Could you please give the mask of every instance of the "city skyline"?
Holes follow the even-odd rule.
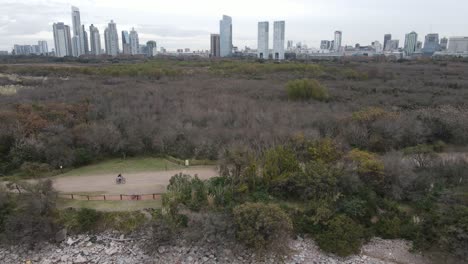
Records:
[[[319,48],[321,39],[332,39],[330,32],[340,29],[344,33],[343,46],[356,44],[367,45],[376,40],[381,40],[384,34],[391,33],[394,39],[402,40],[408,32],[415,31],[421,36],[431,33],[439,33],[439,37],[464,36],[468,34],[462,8],[452,8],[453,6],[462,7],[468,4],[450,0],[438,5],[438,20],[433,20],[433,13],[427,11],[427,5],[422,8],[414,2],[408,3],[398,0],[390,7],[382,7],[370,1],[357,0],[351,5],[342,1],[318,1],[312,5],[304,1],[275,1],[281,4],[282,8],[270,7],[260,15],[254,10],[257,5],[261,6],[265,0],[254,3],[247,2],[249,7],[244,10],[236,6],[223,5],[228,1],[220,1],[219,7],[200,8],[210,1],[183,2],[184,8],[177,8],[170,3],[163,8],[151,9],[162,1],[154,1],[144,8],[143,2],[138,0],[129,5],[119,1],[57,1],[33,1],[22,3],[7,0],[0,11],[0,34],[10,37],[0,39],[0,50],[11,50],[14,44],[34,43],[38,40],[47,40],[50,47],[53,42],[52,26],[53,22],[60,21],[72,27],[69,10],[72,5],[78,6],[81,13],[81,23],[87,27],[93,23],[102,33],[107,22],[112,19],[122,28],[128,29],[136,27],[142,44],[149,40],[156,40],[159,44],[171,50],[188,47],[194,50],[200,49],[209,50],[211,44],[206,39],[218,26],[216,22],[223,13],[233,17],[233,44],[241,49],[245,46],[256,47],[258,21],[268,21],[285,20],[288,25],[286,39],[306,44],[310,47]],[[396,15],[398,3],[406,8],[397,11],[402,12],[397,21],[389,18]],[[40,13],[32,15],[24,10],[27,6],[27,9],[41,10]],[[452,13],[448,16],[443,11],[449,9]],[[324,10],[332,10],[329,15],[324,15]],[[361,13],[369,13],[367,17]],[[375,17],[373,23],[368,22]],[[357,12],[357,8],[364,9]],[[424,3],[429,1],[418,1]]]

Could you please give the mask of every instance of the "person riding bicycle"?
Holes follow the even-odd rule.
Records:
[[[123,177],[120,173],[117,177],[116,181],[118,182],[116,183],[120,183],[118,184],[122,183]]]

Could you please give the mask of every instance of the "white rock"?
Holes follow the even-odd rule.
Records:
[[[75,259],[74,263],[86,263],[87,261],[88,260],[84,257],[80,255]]]

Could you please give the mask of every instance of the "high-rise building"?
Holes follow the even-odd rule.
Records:
[[[232,18],[228,16],[224,15],[223,14],[223,18],[220,22],[220,56],[223,57],[228,57],[232,55],[233,44],[232,41]]]
[[[392,35],[390,34],[385,34],[384,36],[384,40],[383,47],[384,45],[384,50],[386,50],[387,44],[388,41],[392,39]]]
[[[413,31],[413,32],[406,34],[405,39],[405,43],[404,50],[408,56],[409,56],[415,53],[417,49],[418,36],[416,32]]]
[[[44,55],[48,55],[49,51],[48,50],[48,46],[47,41],[40,40],[39,42],[38,40],[38,45],[39,51],[38,49],[38,54]]]
[[[130,52],[133,56],[134,55],[140,54],[139,45],[139,39],[137,31],[133,28],[132,29],[129,34],[130,46]],[[144,52],[143,54],[145,54]]]
[[[148,41],[146,45],[147,49],[147,51],[146,55],[149,57],[153,57],[157,55],[157,43],[154,41]]]
[[[72,56],[72,45],[71,40],[70,27],[66,25],[63,22],[53,23],[54,42],[55,46],[55,56],[59,57]]]
[[[329,50],[332,48],[331,44],[332,46],[332,42],[328,40],[322,40],[321,42],[320,49],[323,50]]]
[[[278,60],[284,60],[285,56],[285,21],[275,21],[274,24],[273,45],[273,59]]]
[[[105,37],[105,42],[106,54],[110,55],[111,56],[117,56],[119,52],[119,46],[118,33],[116,25],[112,19],[110,23],[109,23],[107,28],[106,28],[104,33]]]
[[[83,54],[85,54],[85,42],[83,29],[81,24],[80,13],[79,9],[76,7],[72,6],[72,27],[73,33],[72,42],[73,56],[77,57]]]
[[[386,51],[395,51],[399,49],[399,40],[388,40],[387,43],[385,50]]]
[[[130,55],[131,54],[130,39],[128,31],[122,31],[122,50],[123,54],[128,55]]]
[[[447,50],[448,46],[448,40],[445,36],[444,38],[440,39],[440,49],[443,51]]]
[[[423,53],[430,55],[434,54],[436,52],[442,50],[440,49],[439,38],[439,34],[433,33],[431,34],[427,34],[425,37],[424,47],[422,51],[423,51]]]
[[[294,47],[294,42],[292,40],[288,40],[290,41],[287,41],[287,48],[288,50],[292,50]]]
[[[101,54],[101,42],[99,30],[92,24],[91,23],[90,30],[90,43],[91,49],[90,54],[95,55],[97,55],[96,56]]]
[[[85,29],[85,27],[86,26],[82,25],[83,38],[84,46],[84,51],[83,49],[84,54],[88,54],[90,53],[89,46],[89,40],[88,35]]]
[[[211,46],[210,53],[210,57],[220,57],[220,35],[218,34],[211,34],[210,39],[210,48]]]
[[[342,49],[342,32],[340,31],[335,31],[334,39],[334,43],[333,50],[336,52],[340,52]]]
[[[449,38],[448,47],[448,51],[452,53],[467,53],[468,51],[468,37],[451,37]]]
[[[259,22],[258,25],[258,40],[257,55],[259,59],[269,59],[269,22]]]

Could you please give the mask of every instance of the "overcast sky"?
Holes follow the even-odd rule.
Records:
[[[158,48],[162,46],[172,50],[178,48],[209,49],[209,34],[219,32],[219,21],[223,14],[233,16],[233,44],[241,48],[245,46],[257,48],[257,21],[286,20],[286,39],[304,43],[312,47],[318,47],[321,39],[332,39],[334,30],[343,30],[343,44],[353,45],[357,42],[364,46],[375,40],[382,42],[384,33],[392,33],[394,39],[400,39],[401,44],[404,40],[404,34],[414,30],[419,34],[419,40],[423,40],[424,35],[432,31],[448,37],[468,35],[468,0],[390,0],[386,1],[372,0],[213,0],[76,0],[69,1],[58,0],[0,0],[0,50],[11,50],[14,44],[36,44],[38,40],[48,40],[49,50],[53,48],[52,24],[57,21],[71,25],[71,5],[77,6],[81,12],[81,21],[89,32],[91,22],[99,27],[103,42],[103,30],[111,18],[116,22],[118,31],[129,30],[133,27],[138,31],[142,43],[152,39],[158,42]]]

